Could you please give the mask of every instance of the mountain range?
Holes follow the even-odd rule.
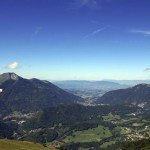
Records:
[[[112,143],[110,149],[114,148],[114,149],[118,148],[118,144],[127,140],[137,140],[142,137],[142,138],[149,137],[149,121],[150,91],[150,84],[140,84],[130,88],[113,90],[96,99],[96,103],[92,105],[82,105],[77,103],[84,101],[83,99],[61,89],[50,82],[37,79],[26,79],[21,77],[14,73],[5,73],[0,76],[0,138],[5,138],[31,142],[44,144],[42,146],[54,146],[61,149],[98,149],[103,148],[104,144]],[[112,85],[112,83],[107,83],[108,85]],[[99,85],[103,85],[101,81]],[[119,85],[114,83],[113,83],[113,85]],[[2,144],[0,142],[0,149]],[[109,104],[107,105],[101,105],[103,104]],[[90,87],[94,86],[95,83]]]
[[[109,81],[93,81],[77,80],[68,80],[66,81],[53,81],[54,84],[63,89],[72,90],[72,89],[77,90],[107,90],[105,91],[119,89],[130,87],[124,84],[120,84],[115,82]]]
[[[75,103],[79,100],[83,100],[81,98],[67,92],[47,81],[44,81],[36,79],[25,79],[19,76],[14,73],[5,73],[1,75],[0,76],[0,104],[1,112],[18,111],[35,111],[47,107],[55,106],[59,104],[68,104]]]
[[[103,81],[108,81],[118,83],[122,85],[122,84],[125,85],[130,86],[134,86],[140,84],[144,84],[142,83],[146,84],[150,84],[150,80],[105,80]]]

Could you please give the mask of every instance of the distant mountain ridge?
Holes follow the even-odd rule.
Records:
[[[53,83],[63,89],[68,89],[68,90],[72,89],[79,90],[109,90],[120,89],[130,87],[128,86],[114,82],[110,81],[88,81],[84,80],[86,81],[82,80],[67,80],[65,81],[54,81]]]
[[[101,97],[99,98],[97,102],[100,103],[115,105],[116,104],[130,104],[137,105],[141,107],[145,107],[143,106],[149,107],[150,105],[150,84],[141,84],[137,85],[133,87],[125,89],[116,90],[108,92]]]
[[[22,78],[14,73],[5,73],[1,75],[0,76],[0,90],[1,88],[0,97],[0,109],[4,111],[8,111],[6,109],[10,111],[34,111],[47,107],[55,106],[61,104],[66,104],[75,103],[79,100],[81,100],[81,98],[67,92],[47,81],[43,81],[38,79],[30,79],[30,80]]]
[[[144,84],[142,83],[146,84],[150,84],[150,80],[103,80],[105,81],[109,81],[121,84],[130,86],[134,86],[140,84]]]

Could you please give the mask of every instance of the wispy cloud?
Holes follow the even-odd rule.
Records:
[[[97,9],[101,8],[103,4],[108,3],[115,1],[116,0],[71,0],[71,4],[73,4],[71,8],[69,9],[74,9],[78,8],[87,7],[93,9]]]
[[[105,27],[99,28],[96,30],[95,30],[91,33],[83,37],[85,38],[85,39],[100,33],[101,32],[107,29],[109,27],[107,26]]]
[[[37,36],[38,38],[38,36],[43,29],[43,27],[39,26],[37,27],[35,27],[35,28],[31,34],[30,40],[34,40]]]
[[[137,33],[141,34],[145,36],[150,36],[150,30],[131,30],[132,33]]]
[[[35,36],[39,34],[39,32],[44,28],[42,27],[36,27],[34,33]]]
[[[150,68],[145,68],[144,70],[145,72],[150,71]]]
[[[14,69],[18,68],[19,65],[18,62],[14,62],[9,64],[5,67],[9,69]]]
[[[77,8],[87,7],[93,9],[97,9],[98,7],[98,1],[96,0],[74,0],[74,6]]]

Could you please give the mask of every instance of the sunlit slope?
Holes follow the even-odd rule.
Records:
[[[21,141],[7,140],[0,140],[0,150],[55,150],[55,148],[51,148],[43,147],[43,146],[39,144],[35,144],[30,142]]]

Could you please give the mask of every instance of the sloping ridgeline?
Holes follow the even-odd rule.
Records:
[[[36,79],[25,79],[13,73],[5,73],[1,75],[0,76],[0,90],[1,88],[0,97],[0,103],[1,113],[3,113],[13,111],[17,111],[26,112],[35,111],[48,107],[56,106],[60,104],[68,104],[75,103],[78,101],[82,100],[81,98],[67,92],[63,90],[51,83],[47,81],[44,81]]]
[[[97,103],[101,103],[114,105],[119,104],[130,104],[128,105],[132,104],[140,107],[144,107],[148,108],[150,105],[150,85],[148,84],[140,84],[138,85],[137,85],[131,88],[116,90],[108,92],[98,99]]]

